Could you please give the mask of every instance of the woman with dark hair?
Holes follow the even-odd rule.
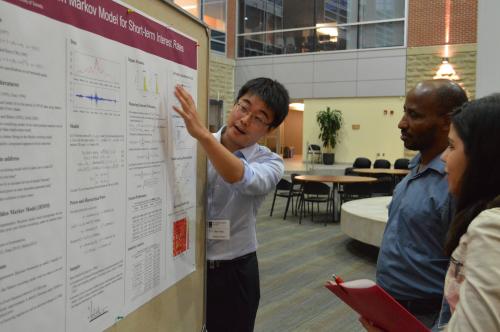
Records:
[[[456,213],[449,230],[445,246],[446,255],[451,255],[450,264],[446,276],[444,293],[452,314],[445,331],[500,331],[500,94],[495,94],[466,103],[452,113],[449,137],[449,145],[441,157],[446,164],[449,190],[456,199]],[[367,331],[381,331],[364,318],[359,319]]]
[[[446,254],[451,255],[450,263],[445,282],[445,296],[453,313],[447,328],[451,331],[500,331],[500,149],[500,94],[494,94],[465,104],[453,112],[449,137],[449,146],[442,156],[448,175],[449,190],[457,199],[456,214],[450,227],[445,247]]]

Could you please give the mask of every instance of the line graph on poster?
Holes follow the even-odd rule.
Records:
[[[70,94],[70,99],[74,110],[85,110],[120,113],[120,108],[119,91],[95,86],[75,83],[71,83]]]
[[[173,177],[173,189],[174,193],[173,197],[174,207],[176,209],[183,207],[188,203],[192,201],[193,195],[195,191],[195,180],[192,175],[195,174],[194,170],[195,166],[195,162],[191,156],[187,157],[173,158],[172,159],[173,170],[171,170]]]
[[[176,72],[172,72],[169,78],[169,88],[172,92],[169,101],[171,106],[168,108],[171,110],[170,115],[170,127],[172,140],[171,144],[173,155],[177,156],[177,155],[185,153],[181,150],[190,150],[194,148],[196,144],[196,142],[189,134],[186,128],[184,120],[173,110],[173,106],[180,107],[179,101],[175,98],[174,93],[175,87],[179,85],[183,86],[193,97],[194,93],[194,85],[193,78],[186,74]]]
[[[161,169],[159,166],[146,167],[138,169],[129,170],[130,174],[130,178],[133,179],[133,184],[135,189],[142,190],[149,188],[149,189],[153,189],[160,185],[163,180],[163,177]]]
[[[74,49],[71,49],[69,60],[70,72],[73,77],[106,83],[116,86],[119,85],[120,79],[120,63],[115,61]]]

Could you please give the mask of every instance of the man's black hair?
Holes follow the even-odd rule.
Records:
[[[272,111],[274,116],[273,122],[269,125],[272,129],[278,127],[284,120],[288,114],[289,102],[289,94],[285,87],[280,83],[278,81],[263,77],[259,77],[248,81],[239,91],[236,100],[237,101],[244,95],[248,93],[259,97]]]

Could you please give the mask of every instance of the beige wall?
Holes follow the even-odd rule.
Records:
[[[362,156],[370,158],[372,161],[378,158],[388,159],[393,165],[395,159],[405,156],[403,144],[399,137],[400,133],[397,125],[403,114],[404,97],[368,97],[366,98],[309,99],[304,101],[305,107],[303,118],[303,150],[308,142],[322,145],[318,137],[319,129],[316,120],[316,113],[327,106],[341,110],[344,118],[344,123],[340,133],[340,142],[335,149],[335,163],[352,163],[355,158]],[[353,125],[360,125],[358,130],[351,129]],[[384,116],[384,110],[388,112]],[[380,156],[376,157],[378,152]]]
[[[407,53],[407,72],[406,89],[407,91],[414,87],[420,80],[432,79],[440,65],[444,50],[444,45],[438,46],[418,47],[408,48]],[[461,78],[456,82],[459,82],[467,92],[468,96],[472,99],[475,95],[476,77],[476,44],[463,44],[459,45],[449,45],[449,61],[453,66],[457,74]]]
[[[223,100],[223,105],[224,113],[227,114],[231,109],[234,103],[235,94],[234,87],[234,75],[235,61],[231,59],[228,59],[222,56],[216,55],[212,52],[210,55],[209,74],[209,99]]]
[[[293,146],[295,154],[302,154],[302,145],[303,123],[303,112],[290,110],[288,115],[284,122],[283,126],[283,130],[284,134],[282,145],[283,147],[288,146]]]

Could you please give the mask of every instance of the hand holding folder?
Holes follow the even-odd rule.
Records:
[[[360,315],[371,322],[377,327],[388,332],[402,331],[411,332],[429,332],[430,330],[419,321],[393,298],[373,281],[365,279],[344,282],[338,277],[334,276],[334,280],[326,282],[325,286]]]

